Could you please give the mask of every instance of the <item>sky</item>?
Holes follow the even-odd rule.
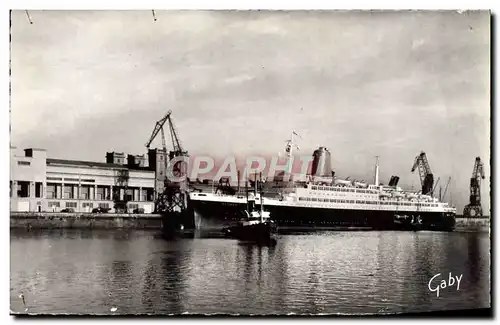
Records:
[[[282,152],[292,129],[299,133],[300,154],[310,155],[317,146],[326,146],[332,152],[332,166],[338,176],[371,180],[376,156],[380,156],[380,180],[388,182],[391,175],[401,176],[400,185],[420,187],[418,175],[410,172],[415,156],[425,150],[435,179],[440,178],[442,187],[451,176],[447,199],[456,205],[460,213],[468,200],[470,179],[476,155],[484,161],[486,176],[481,188],[485,213],[489,210],[490,142],[490,12],[415,11],[155,11],[157,21],[153,19],[152,11],[30,11],[31,25],[25,11],[13,11],[11,22],[11,144],[19,148],[45,148],[51,158],[103,161],[108,150],[142,155],[156,122],[170,110],[183,146],[192,155],[209,155],[214,157],[260,155],[271,156]],[[152,146],[161,146],[157,138]]]

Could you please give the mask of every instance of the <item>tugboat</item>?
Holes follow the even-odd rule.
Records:
[[[246,216],[235,225],[223,228],[222,230],[226,237],[247,241],[254,242],[258,244],[276,244],[277,225],[271,220],[270,212],[264,210],[262,191],[257,199],[257,180],[255,180],[255,191],[249,195],[247,184],[246,186],[247,208],[245,211]],[[256,200],[260,200],[260,209],[256,209]]]

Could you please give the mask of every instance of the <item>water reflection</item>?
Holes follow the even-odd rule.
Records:
[[[184,285],[184,281],[182,271],[185,261],[184,259],[185,247],[174,247],[168,250],[160,259],[160,274],[163,279],[158,279],[162,285],[161,303],[165,306],[166,309],[172,313],[182,313],[182,292]],[[185,243],[185,240],[177,243],[168,243],[178,246]]]
[[[148,259],[143,275],[143,282],[141,296],[141,300],[142,304],[145,309],[146,313],[154,310],[154,302],[156,299],[155,294],[156,290],[155,267],[154,261],[152,259]]]
[[[319,279],[317,266],[313,264],[309,272],[308,277],[308,286],[307,295],[310,306],[309,313],[317,313],[322,311],[321,302],[317,303],[321,298],[321,296],[317,296],[315,293],[319,292],[320,279]]]
[[[271,291],[274,295],[273,297],[273,301],[276,306],[285,306],[286,297],[288,296],[287,279],[289,263],[285,256],[285,252],[284,248],[286,244],[286,240],[282,237],[281,237],[277,246],[273,246],[268,248],[269,253],[268,257],[268,261],[270,278],[270,285]],[[276,307],[274,313],[283,313],[281,307]]]
[[[487,287],[481,284],[486,281],[484,279],[486,271],[484,270],[489,270],[491,257],[489,247],[485,250],[485,245],[481,243],[481,239],[486,242],[486,238],[482,238],[469,234],[469,237],[467,241],[467,254],[466,271],[464,275],[465,279],[463,285],[465,287],[480,288],[480,290],[474,290],[472,293],[472,300],[484,305],[484,297],[488,295],[488,304],[491,304],[490,292]],[[491,275],[488,273],[488,284],[490,284],[490,279]]]
[[[489,238],[475,234],[417,232],[330,232],[301,235],[281,235],[276,246],[269,247],[243,243],[232,240],[208,238],[184,239],[166,242],[150,232],[130,231],[56,231],[24,233],[11,232],[11,305],[15,304],[17,295],[23,291],[30,304],[30,312],[80,313],[109,313],[113,306],[118,314],[215,313],[268,314],[307,313],[355,313],[402,312],[485,307],[489,306]],[[446,288],[438,299],[427,288],[428,279],[439,272],[448,276],[448,272],[464,273],[460,290]]]
[[[120,313],[128,313],[132,312],[130,308],[133,304],[135,296],[130,294],[134,291],[133,284],[132,262],[123,260],[121,261],[113,261],[111,265],[110,284],[106,290],[110,298],[107,305],[111,308],[116,307],[120,308]]]
[[[144,280],[142,285],[141,300],[145,308],[148,313],[181,313],[184,311],[183,304],[183,297],[185,286],[186,267],[189,263],[190,251],[187,240],[162,242],[156,247],[161,250],[149,255],[143,275]]]
[[[402,292],[404,292],[404,281],[400,281],[406,270],[400,270],[401,266],[399,262],[402,253],[399,249],[400,245],[399,236],[394,236],[388,232],[379,232],[376,237],[376,266],[375,271],[371,277],[372,281],[372,285],[369,296],[375,300],[375,308],[371,311],[383,313],[390,311],[386,303],[388,296],[392,297],[397,305],[403,299]],[[387,288],[387,291],[384,295],[381,291],[381,288]]]
[[[412,260],[408,261],[408,265],[415,265],[414,273],[413,271],[415,281],[409,281],[408,290],[415,293],[415,298],[411,301],[417,301],[421,304],[420,308],[423,310],[432,310],[432,305],[433,293],[428,290],[428,282],[436,273],[434,268],[437,266],[433,258],[436,254],[440,254],[440,252],[434,251],[432,248],[432,241],[430,241],[428,237],[415,234],[414,237],[415,238],[413,248]]]
[[[468,236],[467,245],[467,256],[468,256],[466,268],[467,272],[467,277],[471,285],[476,285],[480,280],[480,267],[479,267],[481,259],[479,240],[479,236]]]

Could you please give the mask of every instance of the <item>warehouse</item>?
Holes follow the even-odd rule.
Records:
[[[111,212],[125,211],[125,205],[127,212],[139,211],[150,214],[154,209],[155,172],[145,165],[147,161],[143,156],[135,156],[112,152],[106,154],[106,162],[95,162],[47,158],[47,150],[31,148],[18,152],[17,148],[11,146],[10,205],[11,211],[26,211],[38,212],[53,211],[58,212],[68,209],[78,212],[90,212],[95,208],[111,209]]]

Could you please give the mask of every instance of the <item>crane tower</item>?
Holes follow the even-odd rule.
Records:
[[[188,187],[187,172],[187,167],[185,163],[179,161],[172,166],[173,173],[176,179],[172,180],[167,177],[167,171],[172,159],[181,156],[188,157],[188,152],[183,150],[181,143],[171,117],[172,111],[169,110],[165,116],[157,122],[153,131],[145,147],[149,149],[152,142],[160,132],[161,134],[162,148],[159,154],[159,160],[155,159],[156,179],[155,211],[159,213],[169,214],[170,213],[183,213],[187,208],[187,191]],[[170,132],[172,143],[172,150],[168,153],[166,145],[164,125],[167,124]],[[157,161],[160,164],[156,165]]]
[[[470,197],[469,204],[466,205],[463,213],[464,217],[480,217],[484,214],[482,213],[480,189],[481,179],[485,179],[483,165],[481,161],[480,157],[476,157],[474,166],[472,176],[470,180]]]
[[[425,152],[422,151],[415,159],[414,164],[411,170],[412,173],[418,168],[422,189],[422,195],[429,195],[427,194],[433,195],[433,189],[434,178],[429,165]]]

